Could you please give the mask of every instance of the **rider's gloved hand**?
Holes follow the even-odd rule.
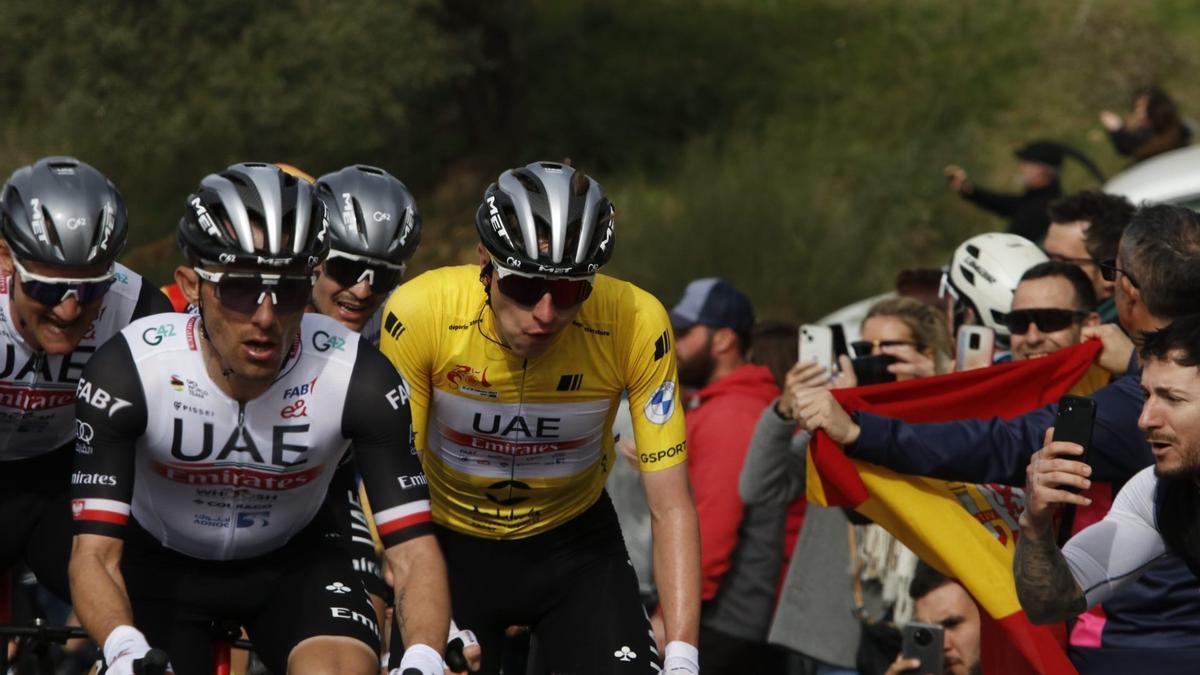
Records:
[[[100,673],[102,675],[134,675],[134,661],[143,657],[150,651],[150,647],[142,633],[132,626],[122,625],[113,630],[105,641],[103,648],[104,666]]]
[[[699,675],[699,656],[697,647],[682,641],[672,641],[667,644],[664,651],[664,660],[663,675]]]
[[[479,669],[481,657],[481,648],[475,635],[470,629],[460,629],[451,618],[446,650],[446,662],[448,670],[454,673],[471,672]]]
[[[426,645],[418,643],[407,647],[404,653],[399,667],[389,671],[389,675],[444,675],[444,665],[441,656],[432,648]]]

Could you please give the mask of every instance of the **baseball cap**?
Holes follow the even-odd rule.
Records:
[[[754,326],[754,313],[752,305],[748,297],[728,282],[719,278],[712,277],[694,280],[688,284],[681,299],[670,312],[670,318],[673,329],[683,330],[699,324],[715,327],[727,327],[739,332],[748,333]]]

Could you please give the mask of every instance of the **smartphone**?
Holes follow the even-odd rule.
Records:
[[[911,622],[901,628],[902,646],[902,655],[906,658],[919,660],[920,666],[918,670],[909,672],[916,672],[922,674],[943,675],[944,670],[943,657],[944,642],[943,627],[939,625]]]
[[[1052,440],[1076,443],[1084,448],[1083,455],[1071,459],[1087,463],[1088,450],[1091,440],[1096,410],[1095,401],[1089,398],[1070,395],[1065,395],[1059,401],[1053,436]]]
[[[851,360],[858,385],[867,385],[894,382],[897,376],[888,370],[888,366],[897,362],[897,357],[887,354],[881,354],[873,356],[859,357]]]
[[[956,370],[962,371],[985,367],[992,365],[994,355],[995,339],[995,333],[991,328],[983,326],[960,326],[957,337]]]
[[[798,357],[800,362],[816,362],[823,366],[827,372],[832,373],[834,368],[833,353],[833,335],[830,327],[811,324],[806,324],[800,327]]]

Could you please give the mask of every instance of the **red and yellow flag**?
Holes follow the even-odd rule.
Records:
[[[1017,600],[1012,570],[1018,515],[1024,500],[1019,490],[997,485],[982,486],[900,474],[877,465],[850,460],[824,432],[816,434],[809,453],[808,499],[824,505],[852,507],[889,531],[927,563],[962,583],[1000,630],[985,620],[984,673],[1076,673],[1065,653],[1062,627],[1035,626],[1028,621]],[[905,382],[834,391],[836,399],[849,411],[866,411],[914,422],[934,422],[968,418],[1011,418],[1058,400],[1065,392],[1090,393],[1108,378],[1092,363],[1101,346],[1096,340],[1039,359],[998,365],[988,368]]]

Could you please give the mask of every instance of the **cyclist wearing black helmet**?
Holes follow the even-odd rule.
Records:
[[[128,225],[124,202],[114,185],[92,166],[70,157],[48,157],[14,171],[0,194],[0,474],[0,572],[23,557],[40,581],[66,600],[68,596],[66,571],[70,550],[69,484],[86,478],[71,475],[72,449],[76,436],[87,439],[92,429],[74,423],[75,382],[94,350],[135,318],[170,310],[165,297],[136,274],[115,261],[127,239]]]
[[[312,301],[314,309],[361,333],[374,344],[378,344],[379,332],[378,320],[373,318],[387,296],[400,282],[407,264],[421,241],[421,219],[412,195],[403,183],[384,170],[366,165],[353,165],[320,177],[316,182],[317,193],[327,208],[330,224],[331,250],[323,264],[318,267],[318,279],[314,287]]]
[[[378,669],[378,631],[367,594],[322,505],[336,467],[350,443],[373,504],[396,587],[396,609],[408,647],[402,665],[424,675],[442,674],[440,647],[447,633],[449,614],[444,565],[431,529],[425,480],[410,442],[407,384],[375,349],[339,323],[319,314],[305,314],[316,268],[326,255],[329,238],[324,208],[310,185],[268,164],[243,163],[206,177],[190,199],[178,235],[189,264],[176,270],[176,280],[198,314],[171,314],[132,324],[97,353],[81,377],[77,415],[96,432],[87,447],[77,446],[76,473],[98,478],[74,487],[75,540],[70,572],[79,618],[103,645],[109,672],[124,675],[152,643],[168,651],[178,675],[207,675],[212,668],[210,623],[233,619],[245,627],[269,671],[280,673],[375,673]]]
[[[428,479],[438,537],[447,557],[455,621],[476,634],[483,651],[482,673],[496,673],[500,663],[504,630],[511,625],[530,625],[538,646],[537,659],[552,673],[696,673],[700,587],[697,519],[687,484],[685,435],[669,320],[663,306],[644,290],[596,272],[611,258],[614,242],[614,209],[598,183],[565,163],[539,162],[504,172],[486,192],[477,214],[479,264],[437,269],[399,286],[384,307],[381,348],[411,383],[415,438]],[[647,502],[653,515],[655,567],[668,644],[660,662],[612,505],[603,488],[615,458],[611,426],[622,393],[628,391]]]

